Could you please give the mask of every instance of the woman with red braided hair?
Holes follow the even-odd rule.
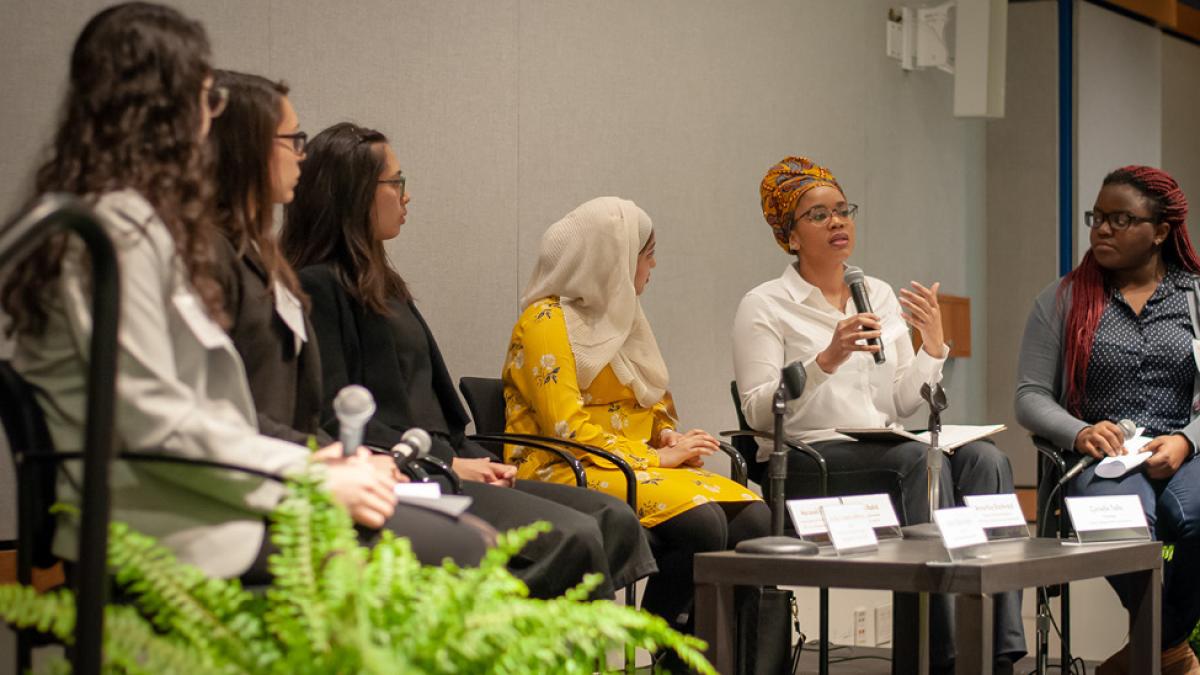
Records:
[[[1107,175],[1092,210],[1084,213],[1092,246],[1075,269],[1041,293],[1028,320],[1020,354],[1016,407],[1018,419],[1027,429],[1079,454],[1097,458],[1125,454],[1124,439],[1116,420],[1132,420],[1153,439],[1143,449],[1153,453],[1141,469],[1112,480],[1097,476],[1093,464],[1068,485],[1069,495],[1138,495],[1155,538],[1176,544],[1174,558],[1164,569],[1162,673],[1198,675],[1200,665],[1186,640],[1200,617],[1200,578],[1190,569],[1200,557],[1200,463],[1192,461],[1200,444],[1200,371],[1200,320],[1197,316],[1200,263],[1186,230],[1187,201],[1175,180],[1159,169],[1129,165]],[[1128,673],[1127,647],[1109,658],[1096,673]],[[1132,600],[1119,576],[1108,579],[1127,608]]]

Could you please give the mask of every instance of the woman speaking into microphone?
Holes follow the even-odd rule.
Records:
[[[801,397],[788,403],[783,424],[787,440],[808,442],[827,459],[832,494],[856,492],[856,482],[864,471],[894,471],[904,496],[897,510],[904,525],[930,520],[925,463],[926,446],[918,442],[886,443],[855,441],[834,429],[886,427],[922,410],[921,385],[939,382],[947,354],[937,296],[938,282],[927,286],[914,282],[897,295],[887,283],[869,276],[861,280],[867,303],[852,302],[852,283],[857,275],[845,265],[856,245],[855,206],[829,171],[804,157],[789,157],[770,168],[760,185],[762,211],[778,245],[793,258],[779,277],[751,289],[740,302],[733,328],[734,366],[741,407],[750,426],[763,432],[773,429],[772,402],[784,365],[800,361],[807,373],[807,385]],[[1014,489],[1009,459],[990,441],[976,441],[957,448],[940,477],[943,506],[950,506],[962,495],[1009,493]],[[996,597],[995,650],[999,673],[1026,651],[1017,593],[1006,593]],[[792,493],[813,466],[806,457],[796,456],[790,462],[785,490]],[[948,666],[954,659],[952,639],[934,639],[931,659],[935,665]],[[935,637],[949,637],[949,603],[932,613]],[[922,348],[915,354],[909,338],[908,325],[922,334]],[[760,449],[758,459],[765,462],[770,451],[768,443]]]

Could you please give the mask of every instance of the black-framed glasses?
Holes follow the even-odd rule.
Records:
[[[1135,223],[1148,222],[1154,222],[1153,218],[1140,216],[1121,211],[1109,213],[1097,209],[1084,212],[1084,223],[1088,228],[1097,229],[1107,222],[1113,231],[1123,231]]]
[[[224,111],[228,102],[229,92],[227,88],[222,86],[212,86],[207,88],[205,96],[205,102],[209,110],[210,118],[218,118]]]
[[[832,209],[822,206],[814,206],[799,216],[796,220],[806,219],[818,225],[823,225],[831,218],[836,216],[843,219],[853,221],[857,214],[859,208],[857,204],[846,204],[846,205]]]
[[[275,138],[289,140],[293,151],[297,154],[303,154],[307,141],[308,137],[306,133],[302,131],[298,131],[290,134],[277,134]]]
[[[388,179],[384,179],[377,181],[380,184],[392,185],[398,192],[398,198],[403,199],[405,194],[406,182],[406,176],[401,175]]]

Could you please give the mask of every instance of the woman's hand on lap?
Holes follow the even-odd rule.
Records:
[[[1151,479],[1164,479],[1169,478],[1175,474],[1192,453],[1192,448],[1188,439],[1179,434],[1170,434],[1157,437],[1141,449],[1153,453],[1145,462],[1147,474]]]
[[[1074,447],[1079,453],[1102,459],[1107,456],[1116,456],[1126,454],[1123,431],[1112,421],[1101,421],[1085,428],[1076,435]]]

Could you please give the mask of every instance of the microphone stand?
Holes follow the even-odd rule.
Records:
[[[816,544],[783,534],[786,503],[784,488],[787,471],[787,458],[783,441],[783,428],[787,399],[798,397],[800,392],[789,392],[782,378],[773,398],[772,408],[774,417],[773,450],[769,459],[768,470],[770,489],[770,506],[772,514],[771,535],[742,541],[736,547],[736,552],[770,555],[814,555],[819,551]],[[789,397],[789,393],[796,394]]]
[[[927,452],[927,471],[929,510],[930,518],[940,505],[940,476],[944,460],[940,447],[939,438],[942,424],[940,414],[948,405],[944,389],[939,383],[931,386],[927,383],[922,386],[922,395],[929,407],[928,429],[930,433],[930,443]]]
[[[949,406],[944,389],[940,383],[931,385],[927,383],[922,385],[921,392],[922,397],[929,407],[928,427],[930,434],[930,442],[926,450],[927,494],[929,510],[929,522],[905,526],[902,530],[906,537],[918,539],[937,539],[941,536],[931,518],[940,505],[940,477],[945,459],[940,448],[940,438],[941,424],[940,413]]]

